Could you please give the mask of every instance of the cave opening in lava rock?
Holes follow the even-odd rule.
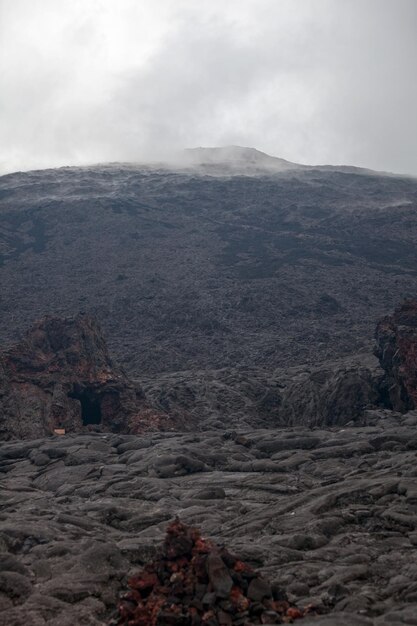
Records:
[[[95,425],[100,424],[102,418],[101,414],[100,397],[91,390],[75,390],[74,392],[69,394],[69,397],[76,399],[81,403],[82,421],[84,426],[92,424]]]

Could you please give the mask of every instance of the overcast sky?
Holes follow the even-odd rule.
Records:
[[[0,172],[105,161],[159,159],[170,151],[186,147],[236,144],[253,147],[290,160],[307,163],[345,163],[417,175],[417,0],[0,0]]]

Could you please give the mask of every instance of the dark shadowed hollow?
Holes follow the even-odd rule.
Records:
[[[102,416],[101,413],[100,398],[92,390],[76,390],[68,395],[73,398],[79,401],[81,405],[82,419],[83,425],[96,425],[101,423]]]

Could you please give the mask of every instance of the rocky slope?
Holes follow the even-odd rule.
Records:
[[[416,512],[416,413],[369,412],[366,425],[356,428],[214,431],[195,434],[156,433],[146,437],[93,433],[2,444],[0,451],[0,626],[70,626],[77,624],[96,626],[108,624],[115,612],[119,592],[126,590],[127,579],[153,558],[170,520],[178,515],[184,522],[201,527],[205,536],[227,546],[281,589],[300,607],[311,603],[329,614],[318,619],[304,618],[305,626],[372,626],[414,624],[417,611],[416,572],[417,519]]]
[[[270,171],[271,156],[259,157],[251,151],[229,158],[227,174],[219,177],[208,162],[213,156],[200,151],[192,164],[182,169],[121,165],[73,168],[11,174],[0,178],[0,240],[2,293],[0,323],[0,343],[13,342],[37,319],[48,313],[66,317],[84,310],[95,315],[104,329],[112,353],[131,376],[152,376],[165,372],[248,367],[273,369],[337,359],[364,349],[369,352],[375,320],[388,313],[404,297],[417,292],[417,264],[414,236],[417,226],[417,182],[413,179],[387,176],[352,168],[305,168],[286,163],[285,171]],[[214,167],[223,171],[224,155],[215,158]],[[242,162],[250,167],[244,176],[239,173]]]
[[[362,354],[331,361],[285,369],[279,368],[270,371],[266,368],[224,368],[220,370],[188,371],[141,378],[141,384],[153,406],[174,415],[186,414],[195,418],[197,423],[212,427],[222,427],[225,423],[235,426],[278,426],[303,425],[308,427],[342,425],[360,420],[367,408],[380,406],[402,412],[417,408],[417,299],[408,299],[399,305],[392,315],[386,316],[376,324],[374,356]]]

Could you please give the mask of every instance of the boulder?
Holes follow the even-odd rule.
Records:
[[[80,314],[74,318],[61,318],[48,316],[35,323],[21,342],[0,354],[0,440],[15,438],[36,438],[51,434],[63,434],[90,429],[124,433],[137,431],[148,426],[161,427],[161,414],[146,407],[143,393],[129,381],[124,372],[110,358],[104,337],[98,324],[91,316]],[[37,461],[42,465],[42,458]]]
[[[397,411],[406,412],[417,407],[417,299],[403,301],[392,315],[385,317],[378,323],[375,334],[376,343],[375,352],[385,373],[385,385],[387,403],[389,407]]]

